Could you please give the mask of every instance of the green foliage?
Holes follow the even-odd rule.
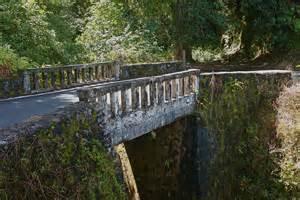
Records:
[[[15,143],[5,148],[0,150],[0,199],[110,199],[125,199],[125,195],[121,187],[116,178],[114,167],[110,158],[100,141],[99,132],[95,126],[95,120],[74,120],[66,123],[61,127],[61,135],[53,135],[54,127],[48,130],[43,131],[35,136],[22,138]]]
[[[90,15],[83,33],[79,38],[79,42],[87,48],[89,60],[108,60],[120,58],[120,57],[129,62],[133,62],[155,60],[161,59],[163,52],[156,42],[155,37],[149,35],[148,31],[139,29],[135,30],[131,30],[131,24],[129,24],[125,15],[125,11],[123,7],[108,0],[107,0],[96,3],[90,9]]]
[[[291,191],[295,199],[300,197],[300,170],[299,166],[300,154],[300,112],[299,108],[300,102],[300,85],[295,85],[285,89],[280,96],[277,101],[278,107],[278,114],[277,118],[278,120],[277,127],[277,131],[278,135],[281,140],[281,147],[277,149],[281,155],[281,159],[278,159],[281,169],[280,176],[287,189]]]
[[[232,24],[232,28],[238,31],[238,33],[241,33],[241,41],[242,49],[247,56],[253,56],[257,53],[265,53],[276,50],[285,50],[288,46],[289,36],[292,34],[293,30],[292,26],[293,22],[293,5],[287,1],[283,0],[269,0],[265,1],[259,0],[253,0],[249,1],[245,0],[239,1],[228,1],[227,4],[228,8],[228,12],[231,17],[233,21]]]
[[[211,49],[207,48],[197,48],[193,50],[193,55],[192,55],[194,60],[198,62],[205,62],[212,61],[221,60],[225,55],[222,49],[220,48],[215,48]]]
[[[0,46],[0,66],[3,67],[7,67],[14,76],[18,71],[22,70],[31,66],[31,64],[28,60],[27,58],[21,57],[20,57],[14,53],[14,52],[10,47],[6,45],[7,46]],[[8,78],[6,77],[1,77],[0,75],[0,79],[3,78]]]
[[[63,17],[65,13],[58,12],[59,10],[54,11],[59,13],[54,15],[53,10],[42,9],[40,5],[34,1],[10,0],[0,0],[0,25],[1,33],[4,43],[9,44],[16,53],[22,57],[26,57],[39,64],[70,63],[76,61],[81,48],[74,42],[74,34],[72,28],[68,22],[69,19]],[[61,6],[61,10],[65,9]]]
[[[128,13],[134,13],[131,15],[135,16],[135,23],[140,24],[148,30],[154,33],[158,40],[159,44],[167,49],[174,49],[177,57],[181,57],[181,51],[185,48],[189,60],[191,57],[191,51],[193,47],[217,45],[219,44],[219,40],[225,27],[225,17],[221,13],[220,1],[194,0],[190,1],[182,0],[177,1],[173,0],[161,1],[140,1],[134,0],[132,1],[114,0],[123,4]]]
[[[280,181],[278,172],[279,168],[274,159],[277,155],[270,152],[277,144],[275,127],[276,115],[272,103],[278,95],[280,88],[278,80],[270,79],[264,80],[245,76],[242,81],[234,77],[228,77],[224,80],[215,77],[211,79],[205,78],[201,80],[202,88],[200,96],[199,112],[203,121],[203,127],[207,129],[211,137],[215,138],[216,145],[215,150],[215,156],[210,164],[210,181],[208,199],[290,199],[290,193],[286,191],[284,186]]]
[[[47,64],[68,64],[78,62],[86,62],[116,59],[121,57],[126,61],[130,62],[153,61],[170,59],[171,55],[177,59],[181,59],[183,50],[185,50],[188,61],[192,61],[193,55],[198,54],[198,59],[202,54],[208,58],[195,60],[201,61],[223,59],[218,53],[219,51],[226,56],[239,52],[250,58],[265,53],[299,47],[299,8],[291,2],[283,0],[270,0],[266,1],[258,0],[249,1],[243,0],[235,1],[183,0],[150,1],[142,0],[104,0],[100,1],[88,0],[0,0],[0,34],[3,40],[16,54],[40,65]],[[224,36],[230,38],[224,43]],[[223,52],[229,47],[229,53]],[[213,57],[215,50],[218,55]]]

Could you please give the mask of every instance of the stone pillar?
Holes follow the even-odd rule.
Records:
[[[47,70],[45,70],[43,74],[44,76],[44,88],[47,89],[49,88],[49,75]]]
[[[115,71],[115,80],[120,80],[120,69],[122,65],[123,62],[120,60],[119,60],[114,63]]]
[[[149,86],[150,87],[149,89],[150,93],[149,91],[150,99],[150,106],[154,106],[156,105],[157,97],[156,93],[157,93],[156,87],[156,83],[153,81],[152,80]]]
[[[163,81],[159,81],[158,83],[157,81],[158,96],[158,102],[157,100],[158,105],[159,105],[163,104],[165,100],[164,89],[164,83]]]
[[[175,81],[175,86],[176,84],[175,89],[176,92],[175,93],[175,98],[178,99],[179,99],[182,87],[181,89],[180,84],[180,80],[177,78]]]
[[[29,94],[31,92],[30,77],[30,73],[27,71],[26,70],[23,74],[23,86],[24,92],[25,94]]]
[[[140,108],[140,98],[139,87],[137,86],[132,86],[131,89],[131,97],[132,111],[135,111]]]
[[[61,88],[65,88],[65,74],[64,69],[61,69],[60,72],[60,82],[61,86],[60,84]]]
[[[148,107],[148,100],[147,85],[145,84],[144,83],[141,87],[141,108],[144,109]]]
[[[119,99],[119,91],[115,91],[110,93],[111,101],[111,107],[112,115],[113,117],[117,117],[121,115],[121,107]]]

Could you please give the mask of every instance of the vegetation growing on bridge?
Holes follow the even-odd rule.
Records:
[[[280,174],[281,179],[289,190],[294,191],[293,197],[300,197],[300,168],[299,164],[300,156],[299,149],[300,151],[300,114],[299,110],[300,102],[300,86],[299,84],[285,89],[280,96],[277,102],[278,104],[278,122],[277,129],[278,135],[282,142],[282,144],[279,149],[282,154],[282,158],[278,160],[280,164],[281,169]]]
[[[125,194],[123,191],[123,187],[117,180],[115,167],[112,160],[108,155],[100,140],[99,136],[100,130],[95,126],[96,122],[92,120],[88,121],[87,119],[75,120],[70,121],[66,121],[62,127],[53,127],[48,130],[44,130],[34,136],[21,138],[16,143],[0,149],[0,199],[98,199],[125,199]],[[60,135],[53,135],[54,129],[59,129]]]
[[[200,97],[199,112],[203,121],[202,126],[207,129],[215,144],[211,148],[213,159],[209,164],[210,170],[209,188],[208,199],[250,199],[254,197],[256,199],[290,199],[298,194],[300,188],[294,187],[290,187],[286,188],[280,176],[280,170],[283,175],[295,174],[293,181],[297,183],[296,175],[291,168],[284,167],[284,171],[281,171],[278,162],[282,157],[282,155],[274,152],[280,145],[280,140],[286,141],[290,139],[284,137],[276,138],[276,111],[273,104],[278,96],[281,89],[278,80],[264,76],[260,77],[247,77],[247,75],[239,77],[229,77],[222,79],[221,77],[207,78],[202,79]],[[286,154],[281,162],[286,161]],[[298,136],[294,135],[293,138]]]

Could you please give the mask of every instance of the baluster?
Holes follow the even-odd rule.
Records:
[[[82,83],[82,72],[81,68],[78,67],[77,70],[77,83]]]
[[[139,109],[139,101],[140,103],[139,94],[139,87],[135,86],[133,87],[131,87],[131,91],[132,99],[131,97],[132,101],[132,111],[134,111],[138,109]]]
[[[88,82],[91,82],[93,79],[93,69],[94,68],[90,67],[88,69]]]
[[[97,90],[95,91],[98,102],[98,104],[100,108],[101,111],[102,109],[105,118],[110,116],[111,114],[111,109],[109,109],[110,105],[109,107],[107,93],[100,90]]]
[[[120,79],[120,69],[122,62],[123,61],[117,61],[115,62],[114,71],[115,79],[118,80]]]
[[[47,89],[49,88],[49,73],[46,69],[43,74],[44,78],[44,88]]]
[[[177,96],[174,98],[179,99],[181,92],[182,87],[180,87],[180,81],[178,78],[175,80],[176,88],[175,86],[176,92],[175,96]]]
[[[111,64],[110,65],[109,70],[110,74],[109,75],[109,79],[111,79],[115,78],[115,67],[113,63]]]
[[[164,103],[164,82],[160,81],[158,83],[157,81],[158,96],[158,102],[157,100],[158,105],[160,105]]]
[[[106,80],[107,76],[107,66],[105,63],[102,67],[102,76],[103,80]]]
[[[107,79],[111,79],[112,77],[112,72],[113,74],[112,70],[113,66],[110,64],[108,64],[107,67]]]
[[[97,64],[94,69],[95,69],[95,79],[94,77],[95,81],[98,80],[99,80],[99,67]]]
[[[56,70],[54,71],[55,70],[51,70],[50,73],[51,78],[50,76],[51,82],[51,86],[54,90],[56,87],[56,74],[55,74]]]
[[[81,81],[83,84],[86,80],[86,70],[87,69],[83,68],[81,70]]]
[[[127,113],[126,106],[127,106],[126,97],[126,89],[122,89],[121,92],[121,106],[122,114],[123,114]]]
[[[170,101],[171,99],[171,84],[169,80],[168,80],[166,81],[165,82],[165,101]]]
[[[70,86],[71,86],[72,82],[71,78],[72,74],[72,70],[71,72],[72,69],[67,69],[67,85]]]
[[[33,74],[33,80],[34,88],[35,90],[39,90],[39,78],[38,71],[34,71]]]
[[[79,78],[78,77],[78,72],[77,68],[73,68],[74,72],[74,76],[73,79],[74,77],[74,82],[75,84],[78,83]]]
[[[25,94],[29,94],[31,91],[31,85],[30,76],[30,72],[26,71],[25,71],[23,75],[23,84],[24,92]]]
[[[148,104],[148,100],[147,85],[145,84],[144,83],[141,87],[141,108],[143,109],[147,108]]]
[[[65,76],[64,69],[61,69],[60,72],[60,80],[61,88],[64,88],[65,86]]]
[[[132,111],[132,100],[131,95],[132,97],[131,90],[130,88],[126,88],[128,89],[123,89],[121,92],[122,106],[122,110],[123,114],[124,114],[128,113]]]
[[[99,65],[98,70],[98,80],[103,80],[103,66],[101,65]]]
[[[185,95],[188,96],[190,95],[191,90],[191,86],[190,82],[191,84],[190,77],[191,76],[187,76],[184,78],[185,82]]]
[[[176,83],[176,79],[172,79],[171,82],[171,97],[172,101],[175,100],[176,100],[176,89],[177,91],[176,87],[177,87]]]
[[[111,103],[112,117],[116,117],[120,116],[121,112],[121,108],[119,96],[120,95],[119,91],[115,91],[110,93],[111,99]]]
[[[112,96],[110,92],[108,92],[107,94],[106,92],[107,100],[107,118],[111,118],[112,116]]]
[[[180,89],[181,87],[181,91],[180,95],[184,97],[185,95],[185,83],[184,78],[180,78],[180,87],[181,85]]]
[[[157,97],[156,93],[157,93],[156,87],[156,83],[153,81],[152,80],[149,86],[150,94],[149,93],[150,97],[150,106],[155,106],[156,104]]]

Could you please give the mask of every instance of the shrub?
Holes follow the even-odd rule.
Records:
[[[281,147],[279,150],[281,154],[281,159],[279,160],[281,169],[280,175],[282,180],[288,189],[292,192],[295,197],[300,197],[300,84],[290,87],[285,89],[281,94],[277,101],[278,105],[277,130],[278,136],[281,140]]]
[[[2,73],[0,75],[0,79],[6,79],[11,76],[12,77],[16,76],[17,72],[18,72],[31,66],[32,66],[28,58],[19,56],[7,45],[3,45],[1,46],[0,47],[0,69]],[[5,71],[10,71],[8,72],[3,72]]]
[[[61,127],[61,134],[56,136],[53,132],[54,128],[42,131],[34,136],[21,138],[16,142],[10,145],[0,149],[0,199],[84,199],[125,199],[125,195],[120,184],[118,183],[114,166],[104,147],[100,141],[98,128],[94,126],[97,123],[93,120],[72,120]]]

